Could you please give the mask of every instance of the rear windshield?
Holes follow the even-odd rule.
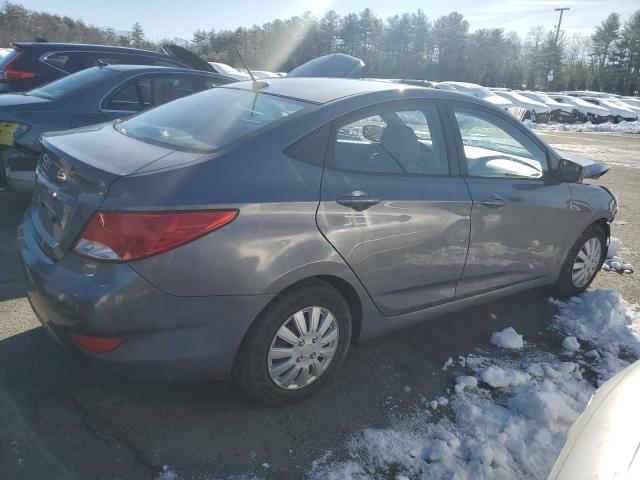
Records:
[[[177,149],[205,153],[221,148],[239,138],[255,131],[304,108],[306,104],[302,102],[266,94],[231,88],[215,88],[171,102],[117,123],[115,127],[119,132],[136,139]]]
[[[9,48],[0,48],[0,71],[4,69],[4,68],[18,53],[19,52],[15,49]]]
[[[34,96],[50,100],[58,99],[74,92],[82,88],[87,87],[115,73],[107,68],[93,67],[69,75],[40,87],[27,92],[27,95]]]

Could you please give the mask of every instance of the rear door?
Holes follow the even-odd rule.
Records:
[[[458,136],[458,149],[461,160],[461,169],[473,201],[469,252],[462,279],[457,289],[456,296],[466,296],[497,288],[549,277],[563,259],[569,215],[570,193],[568,186],[549,178],[548,156],[545,148],[522,126],[487,109],[467,104],[461,104],[451,109],[452,129]]]
[[[458,173],[456,164],[451,162],[447,145],[448,133],[443,130],[439,109],[436,104],[419,100],[409,100],[383,104],[351,114],[334,122],[328,145],[317,220],[320,229],[361,280],[384,315],[397,315],[447,301],[454,297],[456,285],[462,274],[469,238],[471,202],[465,183]]]

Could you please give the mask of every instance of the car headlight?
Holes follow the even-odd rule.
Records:
[[[14,144],[14,141],[28,131],[30,127],[28,125],[17,122],[12,122],[0,121],[0,145],[11,146]]]

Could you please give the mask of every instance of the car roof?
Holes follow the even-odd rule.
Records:
[[[407,92],[405,91],[419,92],[421,97],[430,98],[449,98],[485,104],[487,102],[478,102],[474,97],[461,93],[391,82],[367,80],[315,77],[300,77],[290,78],[275,78],[261,79],[258,83],[268,85],[258,90],[262,92],[318,104],[325,104],[346,97],[388,91]],[[249,90],[254,90],[252,81],[243,81],[226,85],[225,88],[235,88]]]
[[[22,48],[28,49],[51,50],[66,50],[70,51],[75,50],[110,51],[133,54],[169,57],[163,53],[154,51],[135,48],[115,46],[105,45],[86,44],[76,43],[60,43],[38,42],[13,42],[12,45]]]

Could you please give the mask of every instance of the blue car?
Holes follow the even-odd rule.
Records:
[[[133,65],[104,65],[86,69],[25,93],[7,94],[0,95],[0,186],[16,191],[33,189],[35,165],[41,152],[40,137],[44,132],[70,129],[104,122],[127,116],[190,94],[234,81],[231,77],[192,69]]]

